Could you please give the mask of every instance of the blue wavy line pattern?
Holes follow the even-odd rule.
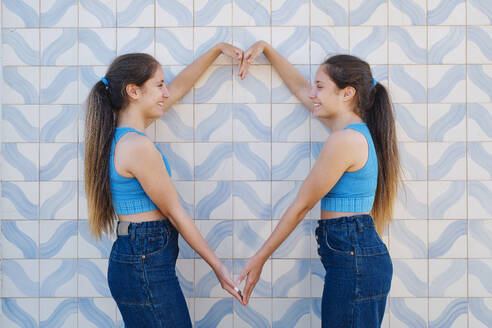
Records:
[[[90,260],[79,260],[78,263],[79,275],[85,276],[95,289],[99,295],[96,296],[101,296],[110,297],[111,295],[107,282],[106,276],[99,268],[99,267]]]
[[[246,79],[242,80],[236,75],[236,80],[241,87],[244,89],[239,92],[247,92],[254,96],[256,103],[271,103],[271,96],[270,87],[251,73],[250,73]]]
[[[179,116],[174,108],[170,108],[160,119],[170,129],[174,135],[182,141],[193,141],[194,136],[194,132],[193,127],[186,125],[183,121]]]
[[[273,297],[288,297],[289,290],[300,282],[309,274],[310,266],[310,260],[302,259],[294,261],[294,266],[289,270],[291,271],[286,272],[276,279],[273,285]]]
[[[437,42],[429,49],[428,56],[428,64],[442,64],[445,56],[460,45],[460,43],[464,41],[466,36],[466,31],[464,27],[455,26],[450,28],[450,30],[446,36],[442,39]]]
[[[76,121],[78,114],[78,106],[74,105],[63,105],[61,111],[41,128],[40,135],[40,142],[55,142],[58,134],[64,129],[71,124]]]
[[[241,199],[248,208],[257,218],[264,219],[270,219],[270,204],[264,202],[259,198],[257,193],[249,183],[245,182],[234,182],[233,196]]]
[[[46,11],[41,13],[40,17],[41,27],[48,27],[55,26],[64,16],[70,7],[78,5],[76,0],[56,0],[52,7]]]
[[[308,41],[309,35],[309,29],[306,27],[296,27],[293,33],[279,45],[276,50],[282,55],[288,59],[293,53],[301,48]]]
[[[280,246],[274,253],[272,256],[274,258],[286,258],[291,257],[294,250],[298,245],[306,245],[306,240],[309,241],[309,237],[311,233],[311,223],[308,221],[302,221],[296,228]]]
[[[489,249],[489,250],[492,255],[492,231],[490,231],[484,226],[484,222],[480,220],[470,220],[469,223],[469,235],[475,240],[479,242],[484,246]]]
[[[385,42],[387,37],[386,34],[386,27],[382,26],[375,26],[372,30],[371,34],[363,40],[361,41],[353,48],[352,53],[353,54],[360,57],[360,58],[365,59],[373,52],[382,46]]]
[[[488,95],[491,102],[492,100],[492,78],[487,75],[483,70],[483,65],[468,65],[467,67],[469,79],[474,83],[474,85],[480,89]]]
[[[439,316],[438,318],[434,320],[429,322],[429,328],[444,327],[452,327],[454,323],[458,317],[467,313],[468,311],[468,304],[467,306],[468,301],[465,299],[456,299],[450,302]]]
[[[429,141],[433,141],[436,142],[440,141],[444,141],[444,134],[452,128],[458,125],[464,118],[466,114],[466,104],[452,104],[446,114],[439,118],[439,120],[433,123],[429,130]]]
[[[489,21],[492,25],[492,3],[491,3],[487,0],[469,0],[469,4],[470,4],[484,14],[489,18]]]
[[[21,299],[17,299],[2,298],[1,303],[2,301],[2,314],[7,318],[14,323],[19,327],[28,328],[33,328],[38,327],[37,320],[32,316],[21,308],[17,302],[18,301],[22,301]]]
[[[427,258],[427,247],[424,241],[406,227],[406,223],[402,220],[397,220],[392,224],[391,229],[392,234],[397,238],[398,242],[406,246],[412,253],[414,258]]]
[[[101,27],[114,27],[116,22],[116,18],[114,12],[104,4],[104,2],[97,0],[80,0],[80,5],[89,12],[93,15],[99,20]]]
[[[462,276],[466,275],[466,261],[453,260],[450,266],[430,283],[430,296],[435,297],[440,297],[444,296],[447,289],[453,284],[459,280]],[[445,324],[444,327],[448,327]]]
[[[413,0],[392,0],[391,3],[393,6],[397,8],[403,13],[409,17],[413,25],[426,25],[426,14],[424,8],[422,8]]]
[[[28,219],[38,219],[38,205],[31,202],[26,196],[19,186],[14,183],[10,182],[2,182],[2,198],[8,199],[13,205],[21,217]]]
[[[248,105],[244,104],[234,104],[234,120],[239,120],[256,139],[258,141],[262,141],[266,142],[270,141],[270,127],[264,124],[258,119],[256,115],[253,111]]]
[[[288,192],[275,202],[274,203],[272,209],[272,217],[275,219],[280,219],[283,214],[288,207],[294,200],[297,194],[298,189],[300,188],[301,182],[299,181],[294,181],[293,183],[294,185]]]
[[[437,162],[428,166],[429,179],[438,180],[444,178],[452,169],[457,162],[462,158],[466,156],[466,144],[462,143],[453,143],[446,149]]]
[[[26,118],[19,109],[13,106],[3,105],[2,108],[2,120],[9,123],[14,128],[16,132],[24,141],[29,142],[38,142],[38,128],[32,125]]]
[[[28,65],[39,65],[39,50],[33,49],[16,30],[2,30],[2,43],[9,45],[16,54],[20,60],[24,63]]]
[[[175,17],[178,23],[178,26],[193,26],[193,15],[188,8],[176,0],[157,0],[157,2],[161,8],[167,12],[174,17]]]
[[[225,124],[229,119],[231,115],[231,104],[216,104],[216,110],[212,114],[205,119],[200,122],[196,127],[196,131],[195,138],[196,141],[210,141],[210,138],[213,133],[214,132]]]
[[[194,257],[194,251],[189,245],[182,237],[183,236],[179,236],[178,242],[179,252],[179,258],[184,259],[193,259]]]
[[[176,269],[176,273],[179,283],[180,286],[185,297],[194,297],[194,282],[192,281],[187,280],[183,275],[177,267]]]
[[[296,104],[291,113],[277,123],[273,128],[273,133],[272,138],[274,142],[288,141],[289,135],[290,133],[301,126],[309,117],[309,111],[301,104]]]
[[[289,178],[301,162],[306,159],[309,159],[310,155],[310,145],[307,143],[300,143],[292,147],[287,154],[278,165],[274,165],[272,168],[272,178],[275,180],[281,180]]]
[[[40,181],[47,181],[55,179],[63,170],[69,162],[77,158],[77,144],[73,143],[63,145],[59,150],[58,150],[49,163],[40,167]]]
[[[490,197],[492,192],[484,183],[477,181],[469,181],[468,185],[468,189],[469,197],[475,198],[489,215],[492,215],[492,203]]]
[[[482,28],[475,26],[469,26],[467,32],[467,40],[476,44],[476,45],[481,51],[484,56],[490,61],[492,61],[492,39],[490,35],[485,32]]]
[[[232,143],[218,144],[209,154],[205,160],[199,165],[195,165],[195,179],[200,180],[206,180],[212,177],[215,173],[223,161],[227,159],[232,157]]]
[[[394,108],[396,115],[396,120],[408,136],[415,141],[422,142],[427,141],[427,131],[426,127],[417,122],[409,109],[406,108],[404,104],[394,104]]]
[[[57,270],[52,273],[47,277],[44,280],[41,284],[40,289],[40,297],[48,297],[55,296],[56,291],[66,283],[75,277],[77,272],[77,261],[73,260],[63,260]]]
[[[423,281],[419,278],[408,264],[403,260],[398,260],[393,260],[393,264],[395,271],[395,275],[401,280],[405,287],[413,296],[418,297],[427,297],[428,295],[427,281]]]
[[[115,323],[108,314],[104,313],[99,307],[94,304],[94,299],[88,298],[79,298],[79,309],[81,313],[88,321],[92,323],[97,327],[114,327]]]
[[[195,328],[199,328],[218,327],[219,323],[228,315],[232,315],[233,309],[233,303],[231,299],[221,299],[214,304],[203,318],[199,320],[195,321]]]
[[[293,95],[287,87],[285,83],[282,83],[280,86],[276,87],[272,87],[272,103],[281,103],[285,102],[290,99]],[[295,66],[298,70],[308,81],[311,79],[310,74],[310,67],[306,65],[295,65]]]
[[[94,55],[94,56],[101,64],[109,65],[116,55],[116,49],[110,49],[106,44],[96,32],[92,30],[80,29],[79,32],[79,42],[86,45]]]
[[[67,241],[72,237],[77,235],[77,221],[66,221],[61,224],[56,230],[48,241],[40,244],[40,258],[50,258],[55,256],[64,246]]]
[[[58,99],[64,92],[68,85],[73,82],[77,82],[78,78],[78,71],[77,67],[68,67],[61,69],[55,78],[50,85],[45,88],[41,89],[41,104],[48,104],[56,102]]]
[[[428,10],[428,25],[438,25],[443,23],[452,13],[458,5],[465,2],[465,0],[441,0],[438,6],[432,10]]]
[[[62,327],[68,317],[72,315],[77,314],[78,304],[81,299],[77,300],[78,299],[69,298],[71,299],[66,299],[56,306],[56,307],[47,319],[40,321],[40,328]]]
[[[403,298],[392,298],[391,301],[391,307],[390,305],[391,312],[397,319],[403,323],[408,327],[417,328],[427,328],[427,321],[418,314],[408,307]]]
[[[334,25],[343,26],[348,26],[348,15],[347,11],[336,2],[332,0],[312,0],[312,4],[324,13],[328,15],[333,21]]]
[[[131,26],[140,16],[145,9],[147,7],[154,4],[154,0],[133,0],[131,4],[128,5],[124,11],[119,11],[117,14],[117,22],[118,26]]]
[[[406,145],[403,143],[399,145],[400,158],[402,165],[409,174],[410,178],[413,180],[425,180],[427,175],[426,169],[424,165],[420,159],[413,155],[406,149]]]
[[[7,86],[8,86],[22,97],[24,104],[34,104],[38,103],[38,91],[36,87],[27,79],[18,72],[18,67],[11,67],[3,66],[3,80]]]
[[[492,269],[485,261],[479,260],[469,260],[468,265],[469,274],[476,276],[478,278],[482,285],[486,289],[489,294],[492,294]]]
[[[113,241],[105,235],[99,240],[97,242],[90,234],[88,224],[85,220],[79,223],[79,232],[81,237],[88,243],[96,248],[100,253],[100,258],[109,258],[113,242]],[[79,254],[79,258],[81,257]]]
[[[429,88],[429,102],[440,102],[444,100],[458,83],[463,80],[466,80],[466,70],[464,65],[457,65],[459,66],[454,66],[445,73],[442,77],[438,84],[434,86]]]
[[[150,46],[154,41],[154,29],[150,28],[140,28],[137,35],[132,39],[127,41],[118,51],[118,55],[129,53],[138,52],[142,52]]]
[[[429,209],[429,218],[444,218],[446,211],[462,197],[465,193],[465,181],[453,181],[448,189],[430,204]]]
[[[41,205],[40,212],[40,216],[43,218],[55,219],[57,212],[69,203],[70,200],[76,197],[77,193],[77,182],[67,181],[63,181],[62,185],[58,191],[54,195],[50,197]]]
[[[174,60],[180,64],[186,65],[190,64],[193,60],[193,53],[192,49],[187,49],[180,41],[171,30],[167,29],[156,29],[156,41],[164,46],[168,51]]]
[[[234,153],[238,161],[243,165],[250,169],[254,173],[256,180],[270,180],[270,168],[268,163],[269,161],[262,158],[255,153],[250,149],[250,144],[246,143],[236,143],[234,147]]]
[[[225,66],[218,66],[213,72],[203,86],[195,88],[195,103],[205,103],[212,99],[217,93],[224,83],[231,81],[232,83],[231,67]]]
[[[8,277],[13,282],[16,287],[24,296],[35,297],[39,297],[39,281],[32,281],[30,277],[27,274],[25,270],[17,261],[11,260],[2,260],[2,273],[4,277]]]
[[[390,66],[389,71],[390,76],[393,83],[394,83],[409,94],[413,102],[420,103],[428,102],[427,101],[426,89],[420,82],[416,80],[406,72],[402,66],[394,66]]]
[[[469,298],[468,301],[469,311],[475,318],[481,322],[487,327],[488,327],[492,326],[492,311],[484,304],[484,300],[483,299],[475,298]]]
[[[488,153],[483,147],[482,143],[476,142],[468,143],[468,155],[474,162],[480,166],[489,173],[489,177],[492,178],[492,154]]]
[[[269,328],[271,327],[269,319],[259,312],[254,309],[250,306],[246,307],[241,305],[240,303],[235,300],[234,303],[234,311],[237,317],[238,317],[247,324],[251,327],[265,328]]]
[[[41,61],[43,65],[56,65],[57,61],[57,58],[72,48],[76,43],[78,39],[78,34],[77,30],[71,29],[63,29],[61,36],[56,39],[47,46],[42,53],[41,57]]]
[[[292,17],[297,13],[302,5],[308,4],[308,0],[285,0],[280,8],[272,11],[272,25],[282,25],[287,24]]]
[[[348,49],[341,46],[334,38],[329,31],[321,27],[316,26],[311,28],[311,41],[320,45],[326,55],[335,54],[348,53]]]
[[[280,319],[273,322],[272,327],[273,328],[296,327],[300,319],[304,316],[310,314],[311,310],[311,299],[306,298],[304,299],[300,299],[293,302],[291,306],[287,309],[285,313]]]
[[[215,209],[226,201],[231,197],[232,193],[232,183],[229,181],[218,181],[215,189],[211,193],[199,200],[196,206],[196,219],[209,219],[212,212]]]
[[[2,147],[3,159],[22,174],[23,178],[23,181],[36,181],[38,178],[38,169],[35,163],[19,151],[17,143],[4,143]]]
[[[238,0],[240,1],[234,0],[234,4],[240,8],[251,17],[254,21],[256,26],[266,26],[270,24],[270,16],[269,12],[264,5],[257,1],[253,0]]]
[[[1,225],[4,238],[17,247],[22,253],[24,258],[29,259],[33,259],[38,258],[38,246],[36,242],[28,235],[21,230],[17,225],[16,221],[3,221]]]
[[[415,41],[407,30],[401,27],[396,26],[392,26],[390,29],[390,42],[396,42],[401,49],[409,59],[415,63],[423,64],[427,64],[427,48],[421,48]]]
[[[448,225],[436,241],[430,243],[429,248],[429,258],[436,258],[441,257],[447,253],[451,248],[456,241],[461,237],[467,235],[467,222],[463,220],[457,220]]]
[[[262,237],[258,235],[254,229],[250,225],[247,221],[239,220],[234,223],[234,229],[235,233],[244,244],[249,246],[252,249],[258,249],[264,241]]]
[[[180,156],[172,149],[171,144],[164,143],[160,143],[157,145],[165,155],[167,160],[169,161],[170,166],[177,174],[177,178],[180,180],[193,180],[193,168],[187,160]]]
[[[368,21],[372,15],[377,9],[381,5],[387,2],[384,0],[369,0],[362,2],[361,6],[354,10],[351,10],[350,15],[350,25],[361,25]]]
[[[208,0],[205,6],[201,9],[195,13],[195,26],[205,26],[211,23],[215,17],[219,14],[224,6],[231,4],[231,0],[216,0],[214,1]]]
[[[195,53],[195,59],[202,55],[204,53],[214,45],[219,42],[230,42],[230,41],[232,37],[232,31],[230,27],[215,27],[216,31],[214,35],[209,39],[202,43],[196,48]]]
[[[229,220],[223,220],[214,225],[213,227],[206,236],[205,239],[211,248],[216,251],[222,242],[228,238],[232,238],[233,225],[233,221]]]
[[[28,4],[21,0],[3,0],[3,5],[11,12],[18,16],[24,23],[24,27],[35,27],[39,26],[39,16],[37,10],[37,8],[35,9]]]

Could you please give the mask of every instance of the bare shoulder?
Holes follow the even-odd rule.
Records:
[[[150,161],[157,159],[160,159],[158,152],[151,139],[145,136],[132,132],[130,132],[121,137],[121,138],[118,142],[115,154],[118,158],[118,162],[121,164],[124,171],[133,171],[136,167],[140,167]]]
[[[339,149],[343,149],[347,148],[350,150],[355,150],[361,147],[367,147],[367,142],[363,134],[355,130],[351,129],[345,129],[343,130],[337,131],[330,134],[326,140],[325,145],[329,145],[330,147],[334,147]]]

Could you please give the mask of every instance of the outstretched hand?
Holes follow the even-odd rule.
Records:
[[[219,47],[223,54],[236,60],[240,68],[243,61],[244,50],[243,52],[243,50],[232,45],[227,43],[221,43],[220,42]]]
[[[245,266],[241,275],[238,280],[238,286],[242,282],[245,277],[247,277],[243,295],[243,300],[242,304],[247,305],[249,301],[252,292],[255,286],[260,278],[264,262],[256,257],[251,257],[248,261]]]
[[[240,290],[238,289],[236,285],[233,281],[230,276],[230,274],[226,266],[222,263],[220,263],[220,264],[214,271],[220,283],[222,288],[228,292],[233,296],[242,304],[244,304],[242,295],[240,294]]]
[[[245,79],[249,69],[250,64],[252,64],[256,58],[262,54],[266,44],[264,41],[259,41],[255,43],[247,50],[244,53],[243,59],[239,70],[239,75],[241,79]]]

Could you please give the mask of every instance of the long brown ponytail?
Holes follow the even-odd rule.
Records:
[[[90,230],[93,236],[99,239],[103,233],[111,234],[114,228],[115,216],[110,189],[109,172],[109,162],[111,147],[118,116],[118,112],[126,106],[128,101],[126,90],[128,84],[142,85],[152,77],[159,64],[151,55],[139,53],[122,55],[114,59],[105,76],[108,86],[103,81],[99,81],[92,87],[87,100],[85,127],[85,147],[84,170],[85,188],[88,204],[88,222]]]
[[[381,83],[375,83],[368,63],[354,56],[348,55],[337,55],[327,59],[323,64],[326,72],[340,89],[351,86],[356,89],[355,111],[363,120],[367,124],[374,142],[378,159],[378,180],[375,199],[371,213],[375,222],[376,229],[381,235],[389,221],[391,221],[393,214],[394,201],[396,197],[401,178],[400,165],[393,108],[386,88]]]

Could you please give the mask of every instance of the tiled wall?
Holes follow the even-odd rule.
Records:
[[[350,52],[371,62],[376,79],[388,86],[396,106],[398,132],[405,173],[406,192],[400,195],[394,222],[384,236],[393,258],[394,276],[384,327],[492,327],[492,4],[491,0],[85,0],[2,0],[2,157],[1,161],[2,297],[0,327],[120,327],[124,326],[106,284],[107,259],[111,245],[110,239],[97,243],[89,237],[82,179],[83,149],[83,112],[81,106],[91,85],[101,77],[114,56],[129,52],[149,52],[162,63],[167,81],[216,42],[225,41],[246,48],[259,38],[269,41],[309,78],[326,55]],[[212,247],[235,274],[274,228],[312,166],[328,131],[297,102],[265,59],[260,58],[244,82],[236,78],[237,68],[226,58],[219,58],[186,96],[147,131],[167,155],[173,169],[173,177],[184,206]],[[177,271],[196,327],[320,327],[320,300],[324,271],[317,257],[313,232],[319,207],[315,208],[266,264],[250,306],[242,307],[221,290],[208,266],[182,242]]]

